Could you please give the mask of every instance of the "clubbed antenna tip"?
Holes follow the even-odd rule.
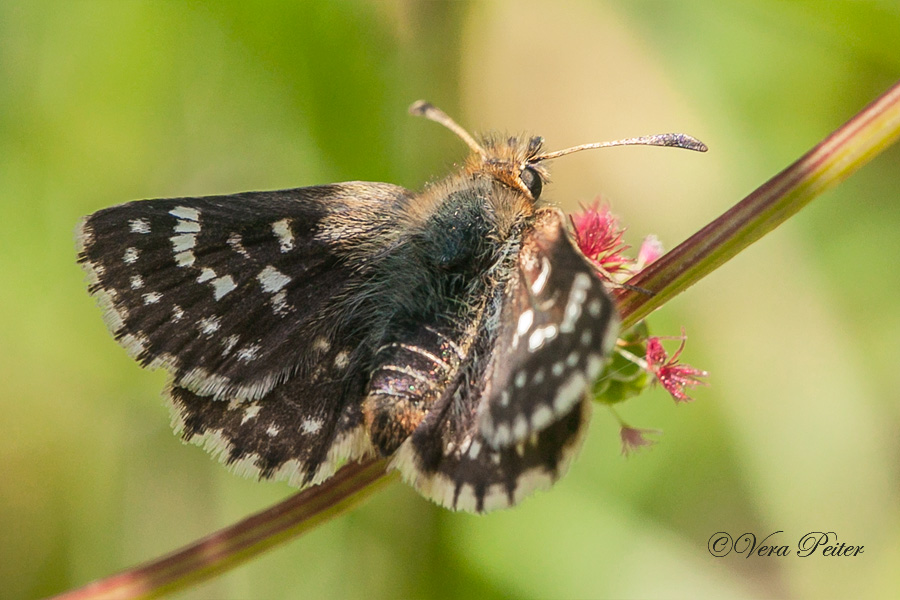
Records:
[[[448,128],[464,141],[474,152],[485,158],[486,152],[471,135],[444,112],[427,101],[420,100],[413,103],[409,108],[410,114],[421,116],[438,123]]]
[[[701,152],[705,152],[709,149],[703,142],[689,135],[681,133],[665,133],[610,141],[585,144],[557,151],[547,153],[537,156],[532,160],[536,161],[551,160],[564,155],[584,150],[616,146],[637,145],[674,147]]]

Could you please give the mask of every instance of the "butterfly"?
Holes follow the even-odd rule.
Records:
[[[605,283],[570,238],[562,211],[538,203],[548,175],[544,162],[575,151],[612,145],[645,144],[700,149],[700,142],[678,133],[579,146],[547,154],[539,137],[486,136],[480,143],[436,107],[420,100],[409,110],[451,128],[473,151],[458,172],[415,193],[388,183],[356,182],[218,196],[141,200],[103,209],[83,219],[77,231],[78,257],[114,337],[142,366],[167,370],[174,426],[184,439],[202,446],[239,473],[288,482],[301,488],[324,481],[345,463],[375,456],[391,457],[390,466],[427,498],[450,509],[480,512],[511,506],[536,490],[549,487],[565,472],[585,433],[592,405],[586,393],[604,369],[617,338],[619,319]]]

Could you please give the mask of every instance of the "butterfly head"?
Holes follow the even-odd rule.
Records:
[[[487,175],[519,192],[532,201],[536,201],[540,197],[544,184],[549,180],[549,174],[546,168],[540,164],[543,141],[542,137],[488,136],[479,142],[441,110],[424,101],[417,101],[409,109],[412,114],[422,116],[443,125],[458,135],[473,150],[465,165],[465,171],[471,175]]]
[[[543,139],[538,136],[526,138],[489,136],[480,143],[445,113],[428,102],[420,100],[410,106],[409,113],[440,123],[455,133],[473,150],[466,164],[466,171],[470,174],[486,174],[523,194],[533,202],[539,199],[544,184],[549,180],[549,173],[542,163],[567,154],[589,149],[623,145],[647,145],[676,147],[703,152],[707,150],[706,145],[694,138],[685,134],[675,133],[660,134],[603,142],[585,144],[551,152],[542,153]]]
[[[539,199],[544,185],[549,179],[549,172],[536,158],[540,156],[544,139],[538,136],[525,138],[513,137],[489,136],[482,141],[482,152],[474,152],[467,161],[466,170],[471,174],[484,173],[512,188],[518,190],[534,201]]]

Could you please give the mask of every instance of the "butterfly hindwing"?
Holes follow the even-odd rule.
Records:
[[[388,184],[352,182],[298,189],[219,196],[138,201],[98,211],[84,220],[79,229],[79,259],[89,276],[91,290],[104,308],[108,325],[117,339],[144,365],[164,367],[173,374],[175,387],[220,400],[258,400],[296,373],[309,371],[327,351],[335,335],[337,302],[352,291],[360,276],[359,256],[371,239],[393,225],[393,217],[411,197],[405,189]]]
[[[501,317],[501,325],[487,387],[487,399],[480,407],[479,429],[491,447],[501,448],[517,443],[569,414],[582,398],[587,387],[601,374],[618,333],[618,316],[602,281],[571,241],[565,227],[562,212],[548,208],[540,211],[519,252],[517,269],[509,286]]]
[[[547,488],[565,472],[583,437],[592,407],[585,393],[602,368],[619,323],[602,283],[568,238],[561,213],[554,209],[537,210],[533,223],[526,229],[508,282],[485,295],[499,297],[499,311],[491,315],[491,306],[470,324],[474,341],[460,334],[455,343],[466,351],[453,377],[448,377],[437,399],[431,389],[430,409],[399,449],[391,465],[424,495],[448,508],[480,512],[513,505],[535,490]],[[515,438],[503,434],[502,425],[510,431],[524,420],[526,426]],[[535,425],[535,417],[547,408],[552,415]],[[587,344],[582,331],[589,330],[596,343]],[[525,371],[527,385],[517,385],[516,377]],[[553,366],[562,360],[563,371],[552,376]],[[547,385],[533,376],[544,369]],[[542,341],[528,346],[530,336],[542,336]],[[421,348],[421,352],[434,353],[434,348]],[[556,326],[556,335],[547,332]],[[530,318],[521,316],[531,310]],[[565,400],[558,399],[562,389]]]
[[[303,487],[328,479],[345,461],[356,460],[375,453],[365,429],[359,400],[366,384],[365,374],[359,371],[347,373],[351,348],[336,347],[323,353],[318,367],[305,377],[297,377],[276,386],[260,399],[250,400],[215,401],[175,385],[168,391],[173,405],[174,428],[188,441],[200,445],[241,474],[288,481],[292,485]]]
[[[404,479],[425,496],[447,508],[472,512],[485,512],[514,505],[535,491],[548,488],[565,473],[584,436],[592,407],[590,401],[585,399],[556,421],[527,439],[501,449],[492,448],[478,431],[474,415],[462,419],[456,411],[431,413],[399,450],[391,466],[400,471]]]

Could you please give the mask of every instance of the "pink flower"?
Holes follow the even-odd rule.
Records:
[[[694,387],[698,385],[707,385],[698,378],[708,376],[707,372],[679,362],[678,359],[685,345],[686,338],[682,330],[681,340],[681,344],[676,352],[669,358],[667,353],[663,347],[659,337],[650,337],[647,341],[646,353],[647,369],[673,397],[676,402],[687,402],[693,400],[685,392],[685,387]]]
[[[595,200],[590,206],[584,207],[582,212],[569,215],[575,231],[575,239],[582,252],[597,265],[600,271],[607,275],[615,273],[619,271],[628,270],[633,261],[621,253],[629,247],[623,241],[624,229],[620,229],[616,217],[610,213],[608,206],[601,206],[599,200]]]
[[[641,447],[649,446],[655,443],[655,440],[648,439],[645,435],[650,434],[657,435],[661,433],[659,430],[651,429],[641,429],[635,428],[622,424],[620,431],[620,436],[622,444],[622,454],[627,456]]]
[[[635,271],[639,271],[648,265],[654,262],[665,252],[662,244],[656,236],[651,234],[646,237],[641,245],[636,263],[634,267]]]

